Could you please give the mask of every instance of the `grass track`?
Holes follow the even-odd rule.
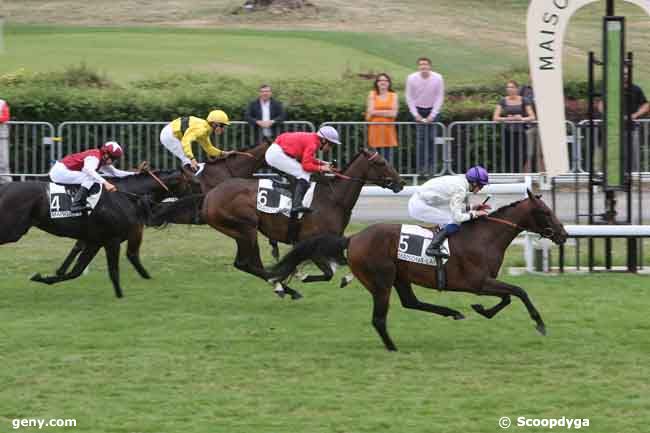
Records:
[[[277,299],[263,283],[232,268],[233,243],[207,228],[174,228],[164,231],[146,231],[143,260],[156,279],[142,281],[123,260],[122,279],[126,297],[119,301],[113,297],[102,256],[97,258],[88,276],[50,288],[26,281],[31,273],[52,271],[71,242],[34,231],[18,244],[0,248],[0,309],[3,320],[0,354],[4,372],[0,379],[0,431],[9,431],[12,418],[77,418],[79,432],[405,432],[496,432],[500,416],[591,418],[590,432],[646,433],[650,418],[649,351],[648,278],[625,275],[504,278],[527,289],[549,327],[549,337],[538,337],[521,303],[517,301],[490,322],[468,309],[477,297],[419,290],[421,298],[464,311],[468,320],[456,322],[402,309],[394,296],[388,327],[401,352],[386,354],[370,323],[370,298],[357,283],[343,290],[330,283],[301,288],[306,297],[298,302]],[[511,427],[510,431],[549,431]]]

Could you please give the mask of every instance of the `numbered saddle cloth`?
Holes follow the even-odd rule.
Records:
[[[292,205],[292,191],[289,187],[285,187],[281,184],[274,182],[270,179],[260,179],[258,182],[257,205],[257,209],[263,213],[274,214],[281,213],[289,218]],[[313,195],[316,183],[312,182],[303,200],[303,206],[310,207],[313,199]],[[299,217],[303,216],[300,213]]]
[[[78,185],[66,185],[50,183],[49,188],[50,217],[53,219],[75,217],[81,216],[84,212],[71,212],[70,210],[74,197],[80,186]],[[89,207],[88,214],[90,214],[97,204],[103,189],[102,185],[96,183],[91,188],[87,200]]]
[[[423,264],[432,266],[436,266],[436,258],[431,256],[426,255],[425,251],[431,242],[433,235],[432,231],[417,225],[402,225],[401,228],[397,254],[398,259],[405,261]],[[449,248],[448,240],[445,240],[441,247],[441,251],[451,256]],[[442,264],[446,263],[447,258],[442,257]]]

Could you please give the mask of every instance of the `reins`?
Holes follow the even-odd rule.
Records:
[[[168,187],[162,182],[160,178],[159,178],[152,172],[148,169],[147,170],[143,170],[149,175],[159,184],[169,193],[170,191]]]
[[[502,224],[510,226],[510,227],[515,228],[522,231],[526,231],[527,229],[517,224],[507,220],[499,218],[488,216],[486,216],[485,219]]]

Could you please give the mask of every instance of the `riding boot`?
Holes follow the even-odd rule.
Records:
[[[441,228],[434,236],[431,242],[427,248],[425,252],[426,255],[436,257],[443,257],[447,258],[448,256],[447,254],[442,252],[440,249],[441,246],[449,234],[445,228]]]
[[[297,179],[294,189],[293,195],[292,202],[291,214],[306,213],[310,212],[313,210],[302,205],[303,198],[310,186],[309,182],[303,179]]]
[[[88,188],[81,186],[77,192],[74,198],[70,208],[71,212],[80,212],[84,211],[88,208],[87,201],[86,202],[89,192]]]

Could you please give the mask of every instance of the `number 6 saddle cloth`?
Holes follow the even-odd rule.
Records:
[[[426,255],[425,251],[431,242],[434,233],[432,230],[416,225],[410,225],[402,224],[401,229],[397,252],[397,258],[404,261],[422,264],[436,267],[436,258],[431,256]],[[441,251],[449,255],[451,255],[447,238],[441,246]],[[442,264],[446,263],[447,258],[442,258]]]
[[[273,214],[281,213],[289,218],[292,205],[292,187],[288,184],[275,182],[270,179],[260,179],[258,182],[257,205],[257,210],[264,213]],[[303,207],[311,207],[316,182],[311,182],[309,188],[304,197],[303,202]]]
[[[85,213],[90,214],[97,204],[103,190],[102,185],[95,183],[91,188],[87,200],[89,207],[88,212],[71,212],[70,210],[74,197],[81,185],[68,185],[58,184],[50,182],[49,191],[50,218],[54,219],[59,218],[64,218],[77,217],[81,216]]]

